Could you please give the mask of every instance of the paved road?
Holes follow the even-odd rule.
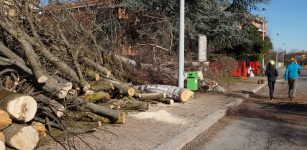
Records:
[[[307,80],[301,78],[298,87],[298,96],[295,100],[295,102],[290,102],[287,97],[287,90],[288,86],[286,82],[281,82],[276,85],[276,98],[272,103],[268,99],[268,90],[267,85],[250,99],[245,102],[238,108],[230,112],[230,114],[207,131],[188,144],[182,149],[187,150],[242,150],[246,149],[253,150],[307,150],[307,91],[306,93],[307,85]],[[306,69],[303,73],[307,73]]]

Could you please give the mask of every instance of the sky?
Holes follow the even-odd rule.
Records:
[[[273,44],[274,49],[285,50],[288,52],[295,50],[307,50],[307,0],[273,0],[269,3],[264,5],[259,5],[260,11],[255,11],[252,13],[262,15],[262,8],[268,9],[264,11],[264,15],[267,19],[268,23],[268,33],[270,37]]]

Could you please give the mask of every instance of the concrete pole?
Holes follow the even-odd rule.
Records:
[[[180,88],[184,88],[184,30],[185,32],[184,27],[184,12],[185,0],[180,0],[180,27],[179,44],[179,67],[178,71],[179,69],[178,78],[178,85]]]
[[[266,9],[267,8],[262,8],[262,39],[264,42],[265,36],[264,35],[265,21],[264,12]],[[265,54],[263,54],[262,62],[262,66],[263,72],[264,74],[265,66],[265,61],[264,63]]]

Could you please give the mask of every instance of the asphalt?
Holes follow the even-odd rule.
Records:
[[[74,139],[76,149],[121,150],[152,150],[150,149],[159,150],[179,150],[195,138],[213,125],[226,115],[228,108],[237,106],[241,104],[243,100],[240,96],[233,94],[225,94],[195,93],[194,98],[184,104],[177,103],[171,106],[162,104],[153,105],[149,111],[143,112],[132,112],[128,114],[127,121],[124,125],[105,125],[95,132],[90,134],[82,135]],[[239,93],[236,91],[240,91],[239,87],[242,87],[247,93],[250,92],[254,93],[266,84],[257,84],[257,78],[249,78],[236,85],[230,93]],[[50,144],[40,146],[39,149],[65,149],[59,145],[61,144],[53,143],[48,143]]]

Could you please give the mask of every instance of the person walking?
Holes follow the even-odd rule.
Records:
[[[276,68],[274,66],[275,62],[272,60],[270,60],[265,71],[265,75],[267,76],[268,84],[269,88],[270,100],[273,100],[274,91],[276,79],[277,75],[278,77],[278,72]]]
[[[285,71],[285,80],[288,81],[289,91],[288,90],[289,98],[291,101],[295,98],[296,94],[297,82],[298,82],[297,80],[299,75],[299,71],[302,70],[302,67],[299,65],[297,63],[295,59],[296,58],[292,58],[291,57],[290,62],[287,67]]]

